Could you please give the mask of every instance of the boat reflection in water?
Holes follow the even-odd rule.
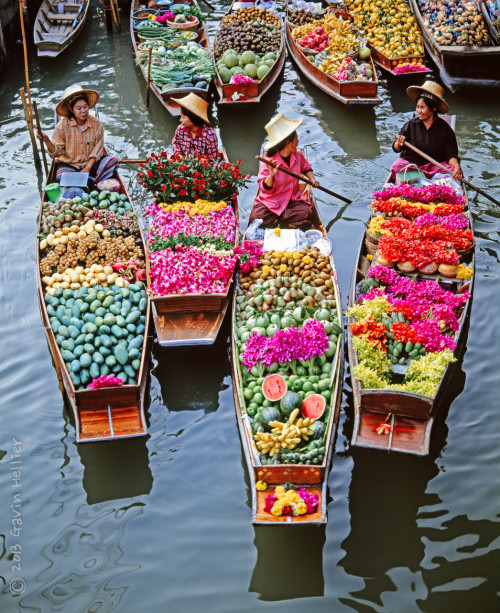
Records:
[[[291,527],[273,526],[256,526],[254,543],[257,549],[257,559],[248,591],[258,593],[261,600],[272,601],[277,601],[311,597],[324,596],[323,556],[323,549],[326,539],[326,526],[295,526]]]
[[[110,500],[130,498],[151,493],[153,478],[149,464],[148,450],[145,437],[131,439],[91,443],[76,446],[84,467],[83,486],[87,495],[87,503],[91,505]]]

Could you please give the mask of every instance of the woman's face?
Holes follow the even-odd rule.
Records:
[[[188,116],[184,114],[183,110],[181,108],[180,121],[180,122],[183,127],[193,131],[197,129],[195,125]]]
[[[425,102],[423,98],[420,98],[417,102],[416,108],[416,112],[420,120],[424,121],[424,122],[432,118],[434,114]]]
[[[85,122],[88,116],[89,112],[89,105],[85,100],[81,99],[74,104],[72,108],[73,113],[77,121],[81,122]]]
[[[295,153],[297,150],[298,143],[299,141],[298,136],[299,135],[295,134],[294,138],[289,144],[289,149],[290,153]]]

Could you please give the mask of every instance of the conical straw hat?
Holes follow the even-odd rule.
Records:
[[[438,83],[431,81],[427,81],[421,86],[409,86],[406,91],[409,97],[415,102],[420,95],[423,95],[433,100],[438,103],[437,110],[440,113],[445,113],[450,109],[444,98],[444,89]]]
[[[299,127],[303,120],[302,118],[295,120],[287,119],[284,115],[280,113],[269,122],[265,127],[269,138],[264,147],[266,150],[271,149],[284,140],[288,136],[289,136]]]
[[[70,86],[64,90],[62,99],[56,107],[56,112],[59,116],[66,117],[69,115],[70,109],[70,104],[73,99],[84,94],[88,101],[89,107],[93,108],[99,100],[99,95],[97,91],[88,89],[83,89],[80,85],[76,84],[71,86]]]
[[[209,104],[204,100],[200,97],[193,93],[189,93],[188,95],[179,99],[171,98],[176,102],[183,108],[189,111],[204,121],[206,124],[211,125],[208,119],[207,112]]]

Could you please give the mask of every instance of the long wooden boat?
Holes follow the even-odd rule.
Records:
[[[478,2],[483,18],[487,25],[493,41],[498,45],[500,45],[500,18],[497,18],[496,21],[493,21],[492,16],[485,1],[479,0]]]
[[[147,434],[147,426],[145,414],[145,398],[150,352],[150,311],[148,298],[145,314],[144,337],[140,347],[140,363],[136,383],[97,389],[77,389],[71,377],[53,328],[46,301],[46,288],[40,270],[40,255],[39,242],[37,238],[37,271],[38,297],[42,321],[55,366],[61,391],[68,400],[74,416],[76,433],[76,441],[80,443],[136,437]],[[39,235],[43,226],[43,205],[50,200],[44,190],[39,217]],[[123,183],[119,177],[120,193],[125,195],[133,208],[130,198]],[[55,181],[55,168],[53,164],[46,183]],[[139,224],[140,243],[145,253],[144,240]]]
[[[410,392],[390,389],[363,389],[358,379],[352,375],[352,371],[358,363],[357,356],[352,343],[353,336],[350,326],[354,320],[348,317],[348,356],[350,365],[354,405],[354,423],[351,444],[355,446],[381,450],[388,452],[394,451],[422,456],[428,455],[432,428],[437,413],[445,400],[455,368],[453,363],[447,366],[432,397]],[[358,285],[367,278],[370,265],[377,248],[377,241],[365,230],[358,253],[352,276],[348,303],[350,308],[355,305],[359,298]],[[472,296],[473,284],[473,277],[469,280],[442,277],[438,274],[427,275],[413,272],[405,275],[420,280],[432,280],[438,282],[440,286],[457,294],[468,291]],[[456,344],[455,357],[459,357],[465,347],[472,297],[469,297],[464,305],[459,317],[459,326],[453,337]],[[475,262],[473,249],[469,254],[462,257],[461,261],[474,268]],[[403,372],[403,367],[393,367],[396,377]],[[469,226],[472,230],[471,217],[467,210]]]
[[[425,48],[430,57],[438,68],[443,82],[452,92],[462,88],[474,86],[487,87],[498,87],[500,83],[500,45],[494,44],[487,46],[440,45],[425,24],[418,5],[418,0],[409,0],[413,12],[423,36]]]
[[[175,98],[180,98],[193,93],[207,100],[211,94],[213,82],[210,83],[208,88],[194,87],[177,87],[162,92],[160,88],[151,79],[149,85],[150,89],[155,96],[170,114],[175,117],[180,116],[180,106],[175,102]],[[134,27],[136,21],[134,18],[134,12],[138,11],[142,3],[140,0],[132,0],[130,12],[130,30],[133,48],[136,56],[142,51],[139,47],[141,43],[138,33]],[[205,23],[200,21],[196,33],[196,37],[195,41],[210,53],[210,45],[206,30]],[[148,81],[148,74],[147,64],[139,63],[139,68],[146,85]],[[186,0],[183,2],[176,2],[176,4],[185,4],[194,6],[199,8],[196,0]]]
[[[346,105],[375,105],[380,104],[383,100],[377,95],[378,79],[372,57],[370,61],[373,76],[372,79],[368,79],[352,81],[339,81],[332,76],[324,72],[311,61],[308,58],[302,49],[295,40],[292,34],[294,27],[287,19],[285,26],[286,43],[290,55],[303,75],[317,87],[324,92],[342,103]]]
[[[34,30],[34,42],[37,48],[38,57],[45,57],[52,58],[56,57],[74,42],[83,29],[88,12],[90,0],[74,0],[70,2],[58,2],[58,0],[43,0],[35,19]],[[63,9],[61,13],[59,7]]]
[[[320,463],[280,463],[263,465],[259,452],[255,444],[252,419],[249,414],[250,406],[245,386],[245,377],[242,370],[240,359],[241,344],[237,338],[237,304],[242,291],[242,287],[237,287],[233,301],[232,316],[233,325],[232,348],[233,391],[237,421],[250,481],[252,513],[252,524],[257,525],[318,525],[327,523],[327,482],[335,444],[343,383],[343,370],[344,366],[342,332],[338,337],[337,349],[331,359],[331,373],[328,390],[331,395],[325,414],[325,432],[323,441],[324,455]],[[313,514],[277,517],[265,510],[266,499],[276,486],[283,485],[288,488],[290,484],[297,488],[304,487],[310,493],[318,496],[318,508]],[[342,327],[342,311],[340,293],[333,259],[330,255],[328,259],[331,269],[331,278],[333,282],[333,295],[335,300],[340,328]],[[309,191],[315,214],[313,228],[318,229],[325,238],[326,234],[311,191]],[[256,488],[257,483],[264,481],[269,487],[264,491]]]
[[[215,83],[219,98],[218,105],[221,106],[242,109],[260,103],[263,97],[273,86],[282,72],[284,67],[286,56],[286,48],[284,40],[283,27],[281,27],[281,42],[277,59],[263,78],[247,84],[239,84],[223,83],[216,66],[217,73]],[[228,16],[239,8],[247,9],[258,5],[258,0],[250,0],[243,3],[238,0],[233,0],[231,6],[226,14]],[[218,34],[216,33],[214,41],[214,64],[217,65],[217,59],[215,55],[215,50]]]
[[[146,269],[153,319],[159,344],[163,346],[200,345],[214,344],[228,308],[232,293],[232,278],[224,293],[203,294],[199,293],[173,294],[163,296],[155,295],[151,290],[151,276],[149,252],[149,247],[146,253]],[[231,203],[238,221],[238,201],[236,197]],[[235,247],[239,243],[239,233],[237,229],[235,237]]]

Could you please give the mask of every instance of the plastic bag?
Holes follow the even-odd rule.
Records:
[[[246,240],[254,241],[257,240],[264,240],[264,228],[260,227],[263,221],[262,219],[254,219],[248,227],[246,233]]]
[[[105,179],[96,184],[97,189],[100,191],[106,190],[114,192],[120,192],[120,183],[117,179],[111,178],[109,179]]]

